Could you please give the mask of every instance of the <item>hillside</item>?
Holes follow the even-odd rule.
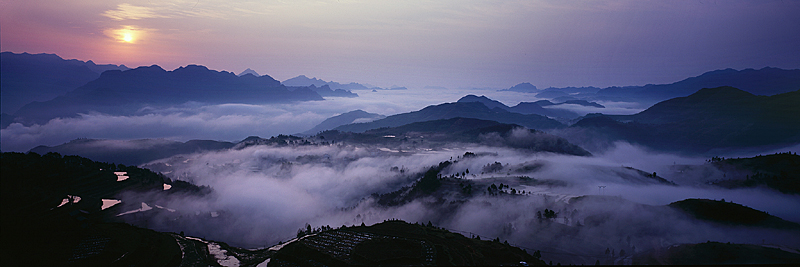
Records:
[[[171,181],[160,175],[144,169],[98,162],[75,156],[63,156],[53,153],[42,155],[34,153],[2,153],[2,205],[2,255],[6,261],[20,266],[107,266],[112,263],[123,265],[148,266],[177,266],[181,261],[181,249],[171,235],[117,223],[115,215],[121,212],[126,203],[139,203],[140,199],[130,198],[119,198],[121,192],[149,192],[163,201],[175,196],[203,196],[211,193],[208,187],[199,187],[185,182]],[[122,199],[120,203],[107,207],[107,199]],[[172,186],[165,191],[165,184]]]
[[[516,124],[533,129],[551,129],[564,127],[558,121],[534,114],[527,115],[509,112],[498,108],[492,109],[487,108],[484,104],[475,102],[467,102],[463,103],[448,103],[429,106],[417,111],[389,116],[385,118],[371,122],[350,124],[337,127],[335,130],[351,132],[363,132],[371,129],[375,129],[385,127],[395,127],[416,122],[456,118],[457,117],[496,121],[501,123]]]
[[[467,95],[459,99],[457,102],[478,102],[484,104],[490,109],[499,108],[510,112],[524,114],[534,114],[549,117],[568,119],[573,119],[580,116],[576,113],[568,110],[556,108],[542,108],[545,106],[551,106],[560,105],[566,103],[560,103],[556,104],[546,100],[543,100],[535,102],[522,102],[512,107],[510,107],[500,102],[484,96]],[[575,102],[579,104],[583,102]],[[597,105],[596,103],[592,103],[592,104]]]
[[[753,226],[770,228],[789,229],[800,230],[800,224],[783,220],[783,219],[770,215],[768,213],[750,208],[739,204],[729,202],[704,199],[688,199],[672,203],[667,206],[678,210],[694,218],[710,222],[729,225],[742,226]]]
[[[311,129],[302,133],[306,135],[311,135],[316,134],[320,132],[333,129],[339,126],[353,123],[358,122],[362,122],[385,118],[385,116],[379,114],[371,113],[366,112],[362,110],[355,110],[349,112],[343,113],[329,118],[323,121]]]
[[[470,238],[428,225],[412,224],[396,220],[390,220],[370,226],[358,226],[335,229],[307,236],[280,249],[271,259],[270,266],[296,265],[301,266],[377,266],[381,265],[404,266],[414,265],[455,266],[480,266],[521,265],[544,265],[544,262],[521,249],[495,241],[484,241]]]
[[[369,130],[362,133],[343,132],[336,130],[323,132],[318,135],[328,141],[372,144],[409,150],[422,147],[431,148],[454,143],[472,143],[481,145],[516,148],[530,151],[547,152],[583,156],[588,156],[592,154],[562,138],[536,130],[526,129],[520,125],[500,123],[495,121],[456,117],[456,118],[411,123],[396,127],[387,127]]]
[[[800,254],[785,251],[778,248],[748,244],[737,244],[713,242],[708,242],[704,243],[675,245],[665,249],[651,250],[636,254],[632,259],[632,263],[636,265],[750,265],[783,265],[790,266],[800,263]]]
[[[654,148],[685,152],[700,153],[715,149],[794,144],[800,142],[800,122],[794,114],[800,114],[800,90],[771,96],[757,96],[732,87],[705,88],[689,96],[676,98],[661,102],[637,114],[607,116],[597,115],[587,116],[571,127],[588,129],[612,139],[621,139],[646,145]]]
[[[762,186],[770,188],[786,194],[800,194],[800,157],[795,153],[779,153],[775,154],[759,156],[748,158],[725,159],[716,157],[711,160],[711,164],[718,169],[725,173],[725,179],[712,181],[711,184],[726,188],[742,188]]]
[[[184,142],[180,142],[161,139],[150,139],[128,140],[121,141],[113,140],[83,139],[77,139],[66,143],[52,147],[44,146],[37,146],[29,151],[32,152],[42,154],[53,152],[65,155],[79,155],[96,161],[137,166],[151,161],[180,154],[186,154],[232,148],[235,143],[207,140],[191,140]]]

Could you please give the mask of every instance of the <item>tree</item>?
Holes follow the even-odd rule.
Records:
[[[540,250],[536,250],[533,254],[533,257],[537,259],[540,259],[541,258],[541,254]]]
[[[624,249],[621,249],[619,253],[619,257],[623,257],[627,254],[626,253]]]

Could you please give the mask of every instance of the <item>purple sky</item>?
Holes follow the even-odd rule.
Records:
[[[37,0],[15,1],[1,0],[0,5],[0,46],[3,52],[55,53],[63,57],[126,65],[130,67],[157,64],[169,70],[189,64],[201,64],[213,69],[240,72],[248,67],[281,81],[302,74],[328,80],[366,83],[386,87],[393,85],[413,87],[433,86],[506,88],[521,82],[530,82],[538,87],[635,85],[673,82],[711,70],[726,68],[800,68],[800,1],[720,1],[706,0],[684,1],[473,1],[466,0],[415,1],[242,1],[224,0],[133,1]]]

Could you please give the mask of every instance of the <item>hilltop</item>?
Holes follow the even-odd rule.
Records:
[[[270,264],[287,265],[363,266],[396,265],[405,266],[414,265],[454,266],[521,265],[545,265],[543,261],[518,248],[496,241],[488,241],[469,238],[431,225],[412,224],[397,220],[390,220],[370,226],[363,226],[346,227],[330,230],[307,236],[282,248],[272,257]]]
[[[501,123],[516,124],[533,129],[551,129],[564,127],[564,125],[557,121],[543,116],[532,114],[527,115],[523,114],[509,112],[498,108],[491,109],[479,102],[457,102],[429,106],[417,111],[393,115],[382,119],[366,123],[357,123],[340,126],[334,130],[353,132],[363,132],[371,129],[375,129],[385,127],[395,127],[416,122],[456,118],[457,117],[496,121]]]
[[[570,127],[589,131],[612,140],[626,140],[658,149],[697,153],[703,153],[716,149],[735,148],[793,144],[800,142],[800,122],[794,114],[800,114],[800,90],[771,96],[759,96],[731,87],[704,88],[691,95],[663,101],[639,113],[632,115],[611,115],[589,114]]]

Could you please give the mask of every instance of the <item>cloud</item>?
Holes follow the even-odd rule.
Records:
[[[456,90],[444,94],[430,95],[421,90],[375,91],[359,91],[360,96],[356,98],[329,98],[324,101],[310,101],[285,104],[257,105],[231,103],[214,105],[192,102],[170,107],[161,107],[145,106],[133,115],[112,115],[92,112],[72,118],[56,118],[42,125],[25,126],[21,124],[13,124],[5,129],[0,130],[0,144],[3,151],[26,151],[38,145],[54,146],[78,138],[119,139],[164,138],[179,141],[194,139],[204,139],[230,141],[238,141],[250,136],[268,137],[283,134],[293,134],[303,132],[312,128],[325,119],[339,114],[359,109],[378,114],[390,115],[418,110],[428,105],[454,101],[462,96],[466,92]]]
[[[318,122],[324,120],[326,116],[311,112],[291,111],[278,107],[243,105],[218,105],[214,106],[206,106],[196,110],[184,109],[151,110],[146,114],[126,116],[121,116],[95,113],[83,114],[75,118],[60,118],[54,119],[43,125],[25,126],[17,122],[2,130],[2,151],[25,151],[38,145],[57,145],[76,138],[117,139],[162,138],[183,141],[194,139],[203,139],[237,141],[251,135],[255,135],[267,137],[284,133],[300,132],[311,128]]]
[[[156,29],[152,29],[134,26],[132,25],[124,25],[118,28],[110,28],[103,31],[105,35],[119,42],[128,43],[136,43],[147,37],[146,36],[150,33],[157,31]]]
[[[685,164],[704,164],[698,159],[653,153],[633,145],[620,143],[606,153],[591,157],[581,157],[544,153],[535,153],[496,147],[450,145],[438,150],[401,153],[383,152],[376,147],[343,145],[283,147],[260,146],[182,156],[156,161],[145,166],[173,177],[212,187],[216,193],[214,199],[174,199],[167,207],[190,213],[196,210],[225,214],[218,219],[159,224],[151,222],[150,227],[166,231],[180,231],[243,246],[259,246],[270,245],[293,236],[297,229],[308,223],[314,226],[371,224],[394,218],[415,222],[431,221],[438,226],[480,235],[484,238],[499,238],[529,249],[585,255],[601,255],[606,247],[629,250],[634,244],[640,252],[657,244],[695,243],[708,241],[758,243],[763,239],[776,244],[798,244],[789,237],[797,234],[777,231],[715,226],[689,219],[680,213],[662,206],[686,198],[725,198],[794,221],[800,220],[793,211],[800,207],[799,197],[757,189],[732,190],[691,186],[669,186],[652,183],[639,183],[626,177],[635,176],[636,172],[621,167],[628,166],[645,169],[672,165],[675,161]],[[454,201],[453,196],[421,198],[402,205],[389,207],[376,204],[374,195],[390,192],[410,184],[427,168],[452,158],[460,160],[443,171],[445,175],[470,169],[473,179],[507,176],[505,172],[515,172],[504,182],[533,194],[524,196],[490,196],[482,194],[483,186],[467,201]],[[528,186],[514,184],[519,174],[541,180],[558,180],[567,184],[560,186]],[[557,211],[560,219],[550,223],[539,221],[535,213],[546,208]],[[503,171],[479,175],[482,167],[495,161],[503,163]],[[581,256],[577,262],[554,253],[542,253],[563,263],[594,263]],[[564,228],[564,217],[571,226],[578,222],[587,226],[577,228]],[[471,158],[457,158],[468,150],[481,156]],[[542,167],[513,171],[536,163]],[[601,197],[597,184],[608,186]],[[390,170],[395,166],[408,170],[403,173]]]
[[[106,11],[101,14],[104,16],[110,18],[114,20],[135,20],[153,18],[165,18],[169,17],[164,15],[156,13],[158,10],[154,8],[141,6],[137,6],[125,3],[123,3],[118,5],[116,9]]]
[[[563,109],[572,111],[582,116],[591,113],[602,113],[608,115],[628,115],[635,114],[644,110],[640,104],[632,102],[615,102],[597,101],[598,104],[605,106],[605,108],[600,108],[575,104],[565,104],[546,106],[543,108],[552,109]]]

